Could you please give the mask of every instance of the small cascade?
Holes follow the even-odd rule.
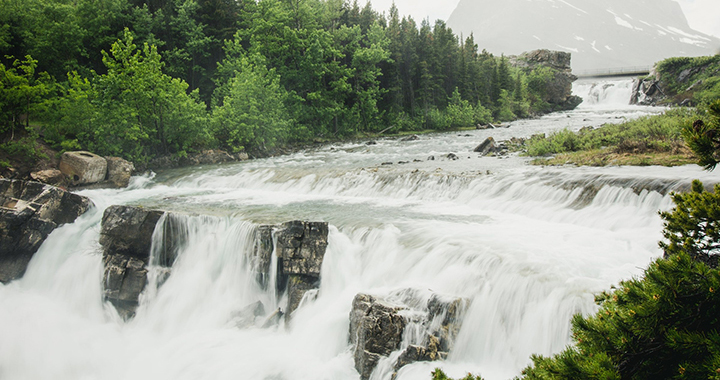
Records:
[[[632,92],[633,83],[632,79],[611,79],[584,79],[576,81],[573,85],[573,94],[577,95],[583,98],[583,102],[580,106],[580,109],[593,108],[618,109],[627,108],[630,103]]]

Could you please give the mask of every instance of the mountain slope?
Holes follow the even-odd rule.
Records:
[[[467,36],[472,32],[479,46],[495,54],[515,54],[534,49],[543,48],[566,51],[573,54],[574,71],[634,66],[649,66],[662,59],[674,56],[696,56],[717,54],[720,44],[720,39],[692,30],[689,26],[679,4],[671,0],[461,0],[448,20],[448,24],[455,32]]]

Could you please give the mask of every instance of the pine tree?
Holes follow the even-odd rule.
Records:
[[[683,136],[686,142],[691,149],[699,158],[699,165],[703,166],[708,170],[713,170],[720,161],[720,100],[716,100],[707,107],[708,119],[707,123],[701,119],[697,120],[694,124],[683,129]]]

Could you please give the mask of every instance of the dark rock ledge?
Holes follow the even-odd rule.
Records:
[[[38,182],[17,180],[0,179],[0,282],[5,283],[21,278],[24,274],[31,259],[51,232],[60,225],[73,222],[94,205],[88,198],[77,195],[56,187]]]
[[[153,233],[163,215],[169,220],[177,217],[171,213],[126,206],[111,206],[105,211],[102,222],[100,242],[103,247],[104,277],[103,275],[104,298],[114,305],[119,314],[125,319],[132,318],[138,306],[139,296],[146,287]],[[258,280],[263,287],[267,288],[271,272],[272,252],[277,254],[277,282],[274,287],[279,295],[288,292],[288,309],[282,312],[287,320],[299,305],[306,292],[319,287],[321,266],[327,246],[328,224],[323,222],[292,221],[279,225],[262,225],[257,227],[253,261]],[[167,223],[164,232],[164,257],[160,258],[157,264],[171,269],[177,255],[177,247],[181,245],[186,237],[182,226],[167,227]],[[263,305],[250,305],[246,319],[265,313]],[[272,241],[278,242],[276,247]]]

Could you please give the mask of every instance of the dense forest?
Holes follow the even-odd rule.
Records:
[[[514,68],[506,57],[496,57],[479,49],[472,36],[457,36],[442,22],[417,21],[400,15],[394,6],[386,16],[365,5],[337,0],[38,0],[0,0],[0,137],[3,156],[35,158],[39,153],[33,143],[39,138],[58,150],[90,150],[99,154],[118,156],[142,163],[163,155],[179,155],[210,148],[261,153],[289,143],[349,138],[379,132],[455,129],[498,120],[503,121],[553,111],[557,106],[547,103],[546,88],[554,74],[551,68],[524,69]],[[0,165],[9,165],[0,154]]]

